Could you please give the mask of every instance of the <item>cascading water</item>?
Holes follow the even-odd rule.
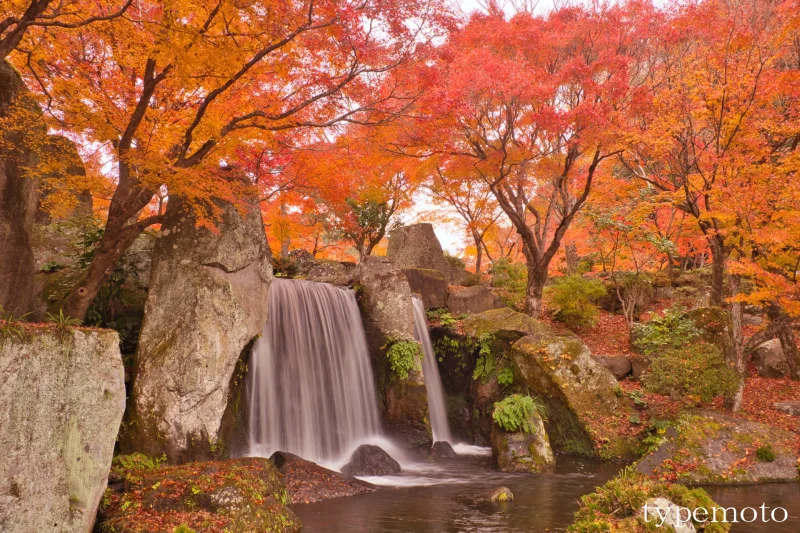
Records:
[[[443,388],[427,324],[425,309],[422,300],[416,297],[412,298],[414,313],[414,336],[422,345],[424,354],[423,363],[423,371],[425,383],[427,389],[429,413],[434,441],[445,441],[450,442],[451,438],[445,405]]]
[[[274,280],[269,293],[269,318],[253,350],[248,378],[250,445],[250,455],[267,456],[278,450],[293,453],[312,461],[329,464],[346,459],[357,445],[381,433],[375,390],[365,335],[354,292],[327,284],[296,280]]]

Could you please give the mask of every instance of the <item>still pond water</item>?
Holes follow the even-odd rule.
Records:
[[[565,531],[579,505],[579,498],[618,474],[619,465],[562,457],[555,472],[541,475],[503,474],[491,470],[486,457],[462,459],[443,465],[419,467],[392,478],[365,478],[369,481],[385,485],[374,493],[310,504],[295,505],[294,509],[304,524],[303,533],[508,533]],[[713,487],[707,489],[719,505],[739,508],[767,506],[787,508],[789,519],[782,524],[737,524],[732,529],[732,533],[797,533],[800,529],[800,483],[727,488]],[[507,486],[515,496],[515,502],[506,504],[492,504],[487,501],[487,495],[498,486]]]

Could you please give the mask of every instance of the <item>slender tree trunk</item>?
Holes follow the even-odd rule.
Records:
[[[739,410],[742,402],[745,384],[746,370],[744,357],[742,329],[742,316],[743,312],[741,302],[735,302],[730,305],[730,312],[732,325],[730,335],[730,353],[726,354],[727,363],[736,371],[739,376],[739,383],[735,392],[730,396],[725,398],[724,407],[730,411],[735,412]],[[731,295],[734,296],[739,293],[740,285],[740,277],[737,275],[733,275],[730,280]]]
[[[472,233],[473,238],[476,248],[476,261],[475,270],[476,274],[481,274],[483,252],[482,239],[478,232],[474,231]]]
[[[724,245],[718,236],[712,236],[709,240],[710,248],[712,256],[712,272],[711,283],[710,306],[724,307],[724,286],[725,270],[727,255]]]
[[[290,237],[288,228],[286,223],[287,209],[286,203],[283,200],[280,205],[280,214],[282,218],[281,229],[281,242],[280,255],[282,259],[286,259],[288,257],[290,245]]]
[[[529,259],[527,263],[527,284],[526,289],[525,312],[532,317],[537,319],[541,318],[543,290],[547,279],[547,267],[542,268],[540,264]]]
[[[574,274],[577,273],[579,265],[579,258],[577,250],[577,245],[573,242],[566,242],[565,245],[565,251],[567,272],[570,274]]]

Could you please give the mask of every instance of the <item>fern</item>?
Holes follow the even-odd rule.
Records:
[[[545,419],[546,415],[546,407],[541,400],[527,395],[513,394],[494,404],[494,409],[492,415],[493,420],[504,430],[510,432],[522,431],[526,433],[533,433],[535,430],[531,423],[531,419],[535,416]]]

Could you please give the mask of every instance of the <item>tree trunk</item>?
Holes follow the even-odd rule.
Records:
[[[709,240],[710,248],[712,256],[712,268],[710,306],[723,307],[724,303],[724,284],[726,260],[726,253],[724,245],[718,236],[712,236]]]
[[[476,248],[476,256],[475,273],[481,275],[482,262],[483,250],[482,243],[482,239],[477,232],[473,231],[473,237]]]
[[[791,325],[791,319],[777,303],[774,302],[766,308],[766,312],[770,322],[769,328],[774,332],[774,336],[769,338],[779,338],[789,369],[789,375],[792,380],[800,380],[800,355]]]
[[[728,364],[736,371],[739,376],[739,383],[736,391],[730,396],[724,399],[724,407],[730,411],[735,412],[739,410],[742,402],[745,384],[746,370],[742,338],[742,316],[743,312],[741,302],[735,302],[730,305],[730,310],[732,325],[730,335],[730,343],[731,341],[730,353],[725,354]],[[738,275],[733,275],[730,281],[731,295],[734,296],[739,293],[740,285],[740,279]]]
[[[286,224],[287,208],[285,202],[282,201],[280,207],[280,214],[282,218],[280,235],[281,239],[280,246],[280,255],[282,259],[288,258],[290,243],[290,237],[287,222]]]
[[[579,266],[579,258],[577,250],[577,245],[573,242],[565,242],[565,247],[566,265],[568,274],[573,274],[577,273]]]
[[[527,265],[527,281],[525,307],[525,313],[538,320],[541,316],[542,308],[542,299],[544,286],[547,279],[547,268],[542,269],[536,262],[529,261]]]

